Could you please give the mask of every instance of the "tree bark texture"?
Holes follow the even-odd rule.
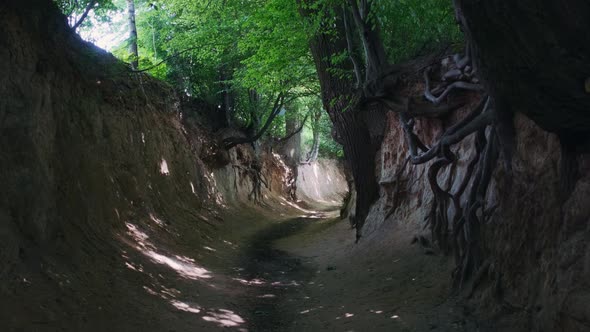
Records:
[[[331,58],[347,50],[347,44],[342,20],[336,20],[340,33],[336,36],[323,33],[318,33],[311,38],[310,47],[317,71],[321,89],[322,102],[332,121],[338,141],[342,144],[346,159],[351,166],[357,197],[355,216],[351,223],[357,230],[358,237],[372,204],[378,197],[378,186],[375,173],[375,154],[380,142],[371,141],[371,133],[363,115],[359,108],[355,87],[355,83],[351,77],[343,77],[333,73],[334,65]],[[353,72],[352,63],[340,63],[340,67],[348,72]],[[310,14],[302,10],[302,14],[304,17]]]
[[[313,123],[313,132],[312,130],[313,137],[312,142],[312,146],[308,154],[306,161],[308,163],[310,163],[316,160],[317,160],[319,154],[320,136],[319,126],[317,123]],[[313,121],[319,121],[317,120],[313,119],[315,120]]]
[[[300,161],[301,157],[301,132],[302,131],[298,130],[300,126],[300,121],[294,116],[287,116],[285,123],[285,131],[289,136],[289,133],[296,133],[283,142],[282,153],[286,156],[285,161],[287,164],[295,170]]]
[[[139,65],[138,51],[137,38],[137,31],[135,19],[135,4],[134,0],[127,0],[128,17],[129,35],[129,51],[132,57],[131,65],[132,69],[137,70]]]

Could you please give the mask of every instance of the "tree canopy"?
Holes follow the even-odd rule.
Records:
[[[222,1],[200,0],[135,0],[139,69],[168,82],[187,95],[204,100],[216,106],[224,115],[226,125],[247,128],[254,134],[264,128],[267,120],[273,119],[263,137],[280,137],[287,135],[285,123],[291,116],[301,121],[308,119],[303,128],[304,150],[312,153],[314,130],[318,131],[320,155],[342,156],[339,145],[333,142],[331,124],[325,112],[310,117],[306,115],[323,108],[320,102],[320,85],[309,46],[310,37],[321,31],[331,33],[335,25],[328,23],[342,14],[333,9],[350,5],[347,0],[322,0],[311,3],[314,8],[325,8],[317,16],[304,18],[300,14],[302,2],[287,0],[226,0]],[[380,31],[389,62],[394,63],[458,40],[460,35],[453,18],[451,1],[429,0],[371,1],[370,23]],[[108,33],[121,42],[110,46],[113,53],[124,61],[131,62],[127,24],[123,17],[127,15],[125,0],[56,0],[70,21],[84,35],[97,39]],[[348,62],[351,54],[344,52],[331,60]],[[365,55],[351,48],[352,56],[362,59]],[[340,75],[353,75],[353,72],[341,72]]]

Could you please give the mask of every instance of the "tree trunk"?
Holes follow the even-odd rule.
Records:
[[[357,230],[357,238],[360,237],[360,232],[371,206],[378,197],[378,187],[375,171],[375,160],[376,144],[372,144],[370,132],[358,108],[355,88],[355,83],[351,77],[338,75],[334,69],[343,70],[347,72],[353,72],[352,64],[332,61],[333,57],[341,54],[347,50],[346,36],[342,20],[337,18],[336,25],[339,33],[335,35],[324,33],[318,33],[310,39],[310,48],[317,69],[321,90],[322,102],[332,121],[337,136],[343,147],[346,159],[350,165],[357,194],[356,209],[354,219],[350,221]],[[314,14],[301,9],[301,14],[306,17]]]
[[[348,0],[354,20],[362,43],[365,56],[365,62],[366,76],[365,80],[367,83],[380,78],[382,71],[387,62],[385,51],[382,43],[380,39],[380,35],[378,30],[378,25],[369,22],[368,14],[371,10],[370,7],[371,3],[367,1],[359,8],[356,0]]]
[[[230,127],[232,123],[233,97],[231,92],[231,88],[228,82],[229,79],[231,79],[227,74],[226,68],[222,65],[219,70],[220,76],[220,81],[222,92],[223,99],[222,102],[222,109],[224,113],[225,126]]]
[[[489,93],[502,108],[497,110],[510,114],[517,111],[525,114],[546,130],[561,134],[576,135],[588,138],[590,131],[590,93],[585,90],[585,82],[590,76],[590,34],[584,32],[590,31],[590,2],[586,0],[571,0],[567,1],[549,0],[490,0],[486,1],[472,0],[454,0],[458,17],[471,47],[471,53],[479,74]]]
[[[311,163],[318,159],[319,151],[320,137],[318,128],[314,128],[313,131],[313,142],[307,159],[306,162]]]
[[[318,159],[319,154],[320,140],[321,122],[322,109],[312,111],[312,135],[313,133],[312,147],[308,154],[306,162],[310,163]]]
[[[86,7],[82,15],[72,27],[73,30],[76,30],[84,21],[87,17],[90,12],[93,8],[97,1],[98,0],[91,0]]]
[[[127,0],[128,17],[129,33],[129,52],[132,56],[131,65],[132,69],[137,70],[139,63],[137,40],[137,31],[135,19],[135,5],[134,0]]]
[[[298,169],[301,157],[301,130],[298,130],[300,126],[300,122],[296,115],[289,115],[289,112],[287,111],[285,122],[285,129],[287,134],[296,132],[290,137],[282,143],[281,150],[281,155],[283,155],[285,164],[291,169],[292,173],[289,177],[289,192],[290,196],[293,200],[297,199],[296,193],[297,189],[296,185],[298,176]]]
[[[296,132],[296,133],[284,142],[282,149],[284,155],[286,156],[285,161],[291,168],[296,168],[300,161],[301,157],[301,131],[297,131],[300,125],[300,122],[296,116],[286,116],[285,125],[285,129],[287,134],[291,133]]]

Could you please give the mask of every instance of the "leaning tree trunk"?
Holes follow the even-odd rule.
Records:
[[[312,146],[309,152],[306,162],[309,163],[316,161],[318,157],[319,153],[319,149],[320,139],[319,132],[318,128],[313,128],[313,133]]]
[[[134,0],[127,0],[128,17],[129,35],[129,51],[132,57],[131,65],[132,69],[137,70],[139,63],[138,51],[137,38],[137,31],[135,19],[135,5]]]
[[[313,137],[312,142],[312,146],[307,156],[306,163],[310,163],[318,159],[319,154],[320,140],[320,135],[321,125],[320,123],[323,110],[314,110],[312,113],[312,122],[311,124]]]
[[[340,75],[334,69],[344,70],[346,72],[353,72],[352,64],[348,62],[340,62],[331,60],[347,50],[347,43],[345,37],[343,22],[337,19],[336,25],[340,32],[336,36],[319,32],[310,39],[310,47],[317,71],[321,89],[322,102],[333,123],[338,142],[342,144],[346,159],[351,166],[357,197],[355,213],[351,221],[352,225],[357,229],[357,238],[368,214],[371,206],[378,197],[378,186],[375,171],[375,154],[379,144],[372,139],[369,128],[359,107],[357,94],[355,90],[355,83],[352,78]],[[302,15],[306,17],[313,15],[302,8]]]
[[[301,130],[297,131],[300,125],[300,121],[298,120],[297,116],[293,115],[287,115],[285,121],[285,131],[287,134],[291,133],[295,133],[284,142],[282,146],[282,154],[286,155],[285,162],[291,167],[296,168],[300,161],[301,157]]]
[[[283,155],[285,164],[290,168],[292,173],[289,176],[288,187],[289,185],[289,195],[293,200],[297,200],[297,188],[298,168],[301,157],[301,132],[300,128],[301,123],[295,113],[290,115],[288,110],[285,121],[285,131],[289,137],[283,142],[279,152]]]
[[[473,0],[454,0],[457,14],[471,48],[471,52],[480,77],[501,111],[509,114],[516,111],[524,113],[546,130],[562,135],[586,138],[590,132],[590,84],[590,80],[590,33],[590,0],[570,0],[566,1],[552,0],[489,0],[485,1]]]

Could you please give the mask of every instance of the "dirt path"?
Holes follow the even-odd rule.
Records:
[[[293,299],[301,296],[301,286],[313,277],[313,270],[308,265],[303,265],[300,259],[284,251],[275,248],[273,244],[276,240],[294,235],[303,230],[312,221],[304,218],[297,218],[274,224],[253,236],[250,240],[250,245],[240,257],[241,262],[246,262],[245,268],[240,274],[240,278],[247,280],[250,285],[254,286],[250,292],[240,299],[240,306],[247,309],[248,315],[248,330],[253,331],[281,331],[287,329],[296,320],[297,315],[290,303]]]
[[[156,332],[217,331],[257,332],[264,331],[480,331],[463,312],[448,300],[450,265],[446,258],[425,254],[421,248],[410,245],[412,229],[407,229],[400,223],[383,227],[376,237],[363,239],[359,244],[354,244],[354,235],[347,222],[328,218],[321,212],[279,210],[245,211],[228,215],[224,226],[205,244],[188,229],[184,233],[170,231],[166,241],[159,226],[131,225],[115,264],[93,264],[86,274],[90,279],[84,283],[63,274],[63,289],[73,295],[48,300],[39,299],[41,314],[35,314],[39,319],[29,324],[27,328],[3,329],[9,331],[152,331]],[[30,294],[25,294],[24,298],[35,298]]]
[[[388,331],[478,331],[477,327],[462,310],[448,300],[448,287],[450,264],[445,258],[427,255],[420,248],[412,246],[403,230],[398,226],[395,237],[386,242],[368,242],[355,245],[353,236],[345,222],[326,219],[297,218],[273,224],[249,238],[249,245],[238,257],[244,268],[238,275],[249,288],[236,304],[244,314],[248,331]]]

